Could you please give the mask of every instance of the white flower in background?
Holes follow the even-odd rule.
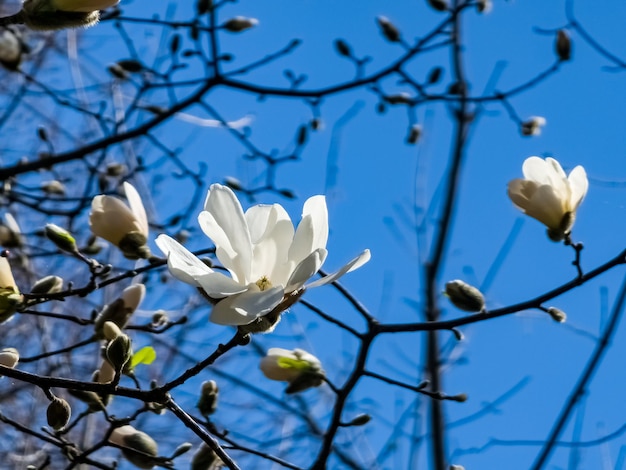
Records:
[[[66,189],[65,185],[61,182],[57,180],[52,180],[50,181],[46,181],[41,183],[41,188],[46,194],[53,195],[51,194],[58,195],[66,195]]]
[[[15,282],[9,262],[6,256],[0,256],[0,324],[12,317],[15,312],[18,305],[22,302],[23,298]]]
[[[334,281],[344,274],[360,267],[370,259],[370,251],[366,250],[335,273],[308,284],[305,283],[318,272],[327,257],[328,218],[325,196],[313,196],[305,202],[301,221],[296,230],[284,208],[278,204],[253,206],[244,212],[232,189],[215,183],[210,189],[205,204],[205,209],[198,218],[202,230],[215,244],[217,258],[230,273],[229,277],[210,268],[168,235],[160,235],[155,242],[167,256],[170,272],[178,279],[202,289],[210,299],[216,302],[209,317],[212,322],[225,325],[246,325],[273,311],[277,315],[295,302],[306,288],[320,286]]]
[[[527,136],[537,136],[541,134],[542,129],[546,124],[547,122],[545,118],[540,116],[532,116],[527,120],[521,123],[521,131],[522,135]]]
[[[42,30],[52,30],[79,27],[87,27],[96,24],[99,19],[99,11],[115,5],[120,1],[118,0],[25,0],[20,13],[21,19],[26,25],[33,29]]]
[[[19,66],[24,48],[22,43],[20,31],[14,27],[5,27],[0,30],[0,63],[10,70],[17,70]]]
[[[117,197],[104,195],[95,196],[92,202],[92,208],[89,218],[90,227],[93,233],[117,246],[128,259],[148,258],[150,254],[147,244],[149,232],[147,217],[141,198],[135,188],[130,183],[124,182],[123,188],[129,203],[129,207]]]
[[[261,358],[260,368],[263,373],[268,379],[288,382],[289,386],[286,391],[288,393],[293,393],[321,385],[325,376],[321,363],[318,358],[303,350],[299,349],[295,349],[292,351],[280,348],[270,348],[265,357]]]
[[[554,241],[561,241],[569,234],[573,226],[577,210],[588,190],[588,182],[585,170],[582,166],[577,166],[567,176],[558,162],[551,158],[542,159],[533,155],[524,161],[523,168],[524,179],[514,179],[508,185],[508,194],[513,203],[523,212],[547,226],[549,238]]]

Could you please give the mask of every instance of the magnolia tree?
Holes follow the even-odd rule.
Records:
[[[621,229],[615,217],[601,217],[607,199],[594,199],[587,174],[608,172],[581,151],[585,144],[563,137],[586,132],[594,123],[569,122],[561,111],[583,87],[591,98],[575,108],[584,115],[600,103],[620,117],[619,100],[600,94],[612,78],[600,65],[623,71],[623,59],[585,27],[586,12],[576,13],[574,3],[524,5],[458,0],[342,5],[332,2],[299,5],[236,1],[29,0],[3,3],[0,35],[1,93],[0,289],[0,450],[5,468],[174,468],[209,469],[544,468],[549,461],[579,469],[583,449],[603,448],[585,468],[621,468],[619,402],[599,390],[585,398],[596,372],[607,371],[606,391],[621,383],[621,371],[601,364],[617,330],[626,294],[613,275],[626,261],[622,241],[602,235]],[[583,263],[583,244],[573,235],[574,228],[588,238],[589,258]],[[598,330],[581,314],[595,311],[603,317]],[[582,54],[580,71],[571,49],[575,39]],[[556,130],[551,141],[546,135],[547,116]],[[516,72],[503,78],[504,58]],[[601,301],[594,304],[600,278]]]

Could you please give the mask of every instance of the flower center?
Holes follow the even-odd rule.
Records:
[[[271,282],[266,276],[262,276],[256,283],[256,284],[262,292],[263,291],[268,289],[272,287],[272,283]]]

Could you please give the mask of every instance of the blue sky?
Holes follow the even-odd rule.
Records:
[[[530,155],[553,156],[568,170],[583,164],[591,182],[573,231],[573,240],[583,242],[582,265],[586,272],[622,251],[626,222],[624,200],[626,184],[623,71],[607,70],[608,62],[573,33],[573,61],[562,64],[560,72],[509,101],[522,119],[543,115],[548,121],[540,137],[523,137],[500,103],[487,103],[471,133],[442,282],[457,278],[481,286],[508,237],[514,232],[514,241],[485,290],[488,308],[498,308],[532,298],[574,278],[573,250],[547,240],[543,226],[517,212],[505,194],[507,181],[521,176],[521,164]],[[344,278],[343,284],[383,322],[405,322],[422,320],[414,305],[421,305],[420,262],[428,254],[428,243],[417,246],[415,215],[425,218],[429,236],[437,219],[442,194],[437,190],[447,166],[453,137],[449,110],[440,103],[421,105],[416,113],[425,133],[417,146],[406,145],[407,113],[403,106],[389,107],[384,115],[376,114],[377,97],[362,89],[328,97],[321,105],[324,128],[312,134],[300,161],[279,168],[276,186],[294,189],[299,198],[290,202],[272,194],[259,194],[257,202],[281,202],[296,220],[306,197],[326,192],[330,215],[328,271],[339,267],[366,247],[372,249],[372,262]],[[542,312],[525,312],[461,328],[466,340],[457,343],[444,332],[452,360],[443,377],[446,394],[468,393],[468,402],[445,404],[450,423],[484,410],[486,405],[520,383],[519,391],[494,411],[450,431],[448,443],[455,462],[469,469],[528,469],[538,451],[538,446],[494,446],[477,454],[469,452],[494,438],[513,441],[544,439],[589,356],[621,282],[621,267],[550,303],[568,313],[568,323],[559,326]],[[294,2],[239,2],[223,8],[223,19],[238,15],[259,18],[259,25],[247,32],[221,36],[221,49],[236,56],[227,70],[260,58],[299,37],[303,44],[292,54],[241,79],[286,88],[285,69],[308,75],[303,89],[316,89],[354,78],[354,67],[334,52],[333,41],[340,37],[349,42],[357,56],[372,56],[366,74],[378,70],[402,54],[402,49],[383,40],[374,21],[379,14],[390,18],[408,41],[423,36],[444,17],[417,0],[347,2],[302,0]],[[496,89],[506,92],[554,64],[553,31],[566,25],[565,1],[495,1],[491,13],[465,15],[465,61],[472,94],[480,95],[498,70]],[[312,118],[310,109],[301,102],[270,97],[260,102],[255,96],[218,88],[208,100],[227,120],[252,115],[251,138],[262,149],[283,152],[293,148],[296,130]],[[182,121],[158,131],[161,138],[174,148],[183,148],[185,161],[207,163],[207,185],[231,175],[252,186],[259,183],[263,166],[241,160],[244,149],[222,129],[204,128]],[[592,440],[619,428],[626,418],[623,403],[624,328],[620,328],[583,404],[581,440]],[[356,344],[324,324],[298,305],[274,334],[261,338],[263,346],[304,347],[322,358],[329,375],[340,382]],[[390,426],[411,404],[413,395],[366,379],[357,390],[354,412],[371,412],[375,419],[365,428],[355,431],[354,444],[375,455],[391,431]],[[423,336],[414,333],[384,336],[376,341],[370,368],[400,380],[420,382]],[[600,2],[575,2],[576,17],[591,34],[613,52],[626,58],[626,43],[621,31],[626,13],[624,1],[608,0]],[[624,438],[618,437],[609,443],[583,450],[579,467],[572,466],[569,450],[557,450],[547,468],[616,468]],[[84,34],[85,55],[96,63],[127,57],[106,22]],[[450,81],[450,60],[445,49],[421,55],[406,69],[419,79],[437,65],[446,69],[441,83],[432,90],[444,92]],[[160,222],[186,202],[185,186],[174,184],[154,197],[154,217]],[[344,320],[357,318],[348,305],[327,288],[305,294],[307,299]],[[162,30],[139,27],[129,29],[144,61],[154,57]],[[423,468],[428,459],[424,445],[416,462],[407,465],[408,443],[402,439],[394,457],[380,463],[383,468]],[[153,1],[154,11],[176,10],[175,19],[188,18],[190,2]],[[153,302],[161,308],[176,309],[183,301],[169,290]],[[380,83],[387,93],[410,91],[394,77]],[[129,15],[145,15],[143,2],[121,0]],[[465,315],[441,299],[446,320]],[[197,229],[189,245],[199,249],[208,243]],[[336,123],[354,106],[354,116],[339,130]],[[338,166],[333,185],[329,186],[329,160]],[[221,335],[212,324],[207,335],[214,339]],[[208,117],[196,106],[186,113]],[[163,94],[147,98],[165,104]],[[191,68],[179,77],[193,76],[197,69]],[[562,439],[573,438],[571,424]],[[198,228],[192,216],[188,228]]]

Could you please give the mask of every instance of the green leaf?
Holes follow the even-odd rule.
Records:
[[[308,361],[304,360],[286,357],[280,357],[277,359],[277,363],[281,368],[288,369],[293,369],[301,371],[305,371],[311,368],[311,367]]]
[[[130,368],[133,369],[140,364],[144,364],[148,365],[152,363],[156,358],[156,352],[153,347],[147,346],[140,349],[135,353],[133,355],[131,361]]]

